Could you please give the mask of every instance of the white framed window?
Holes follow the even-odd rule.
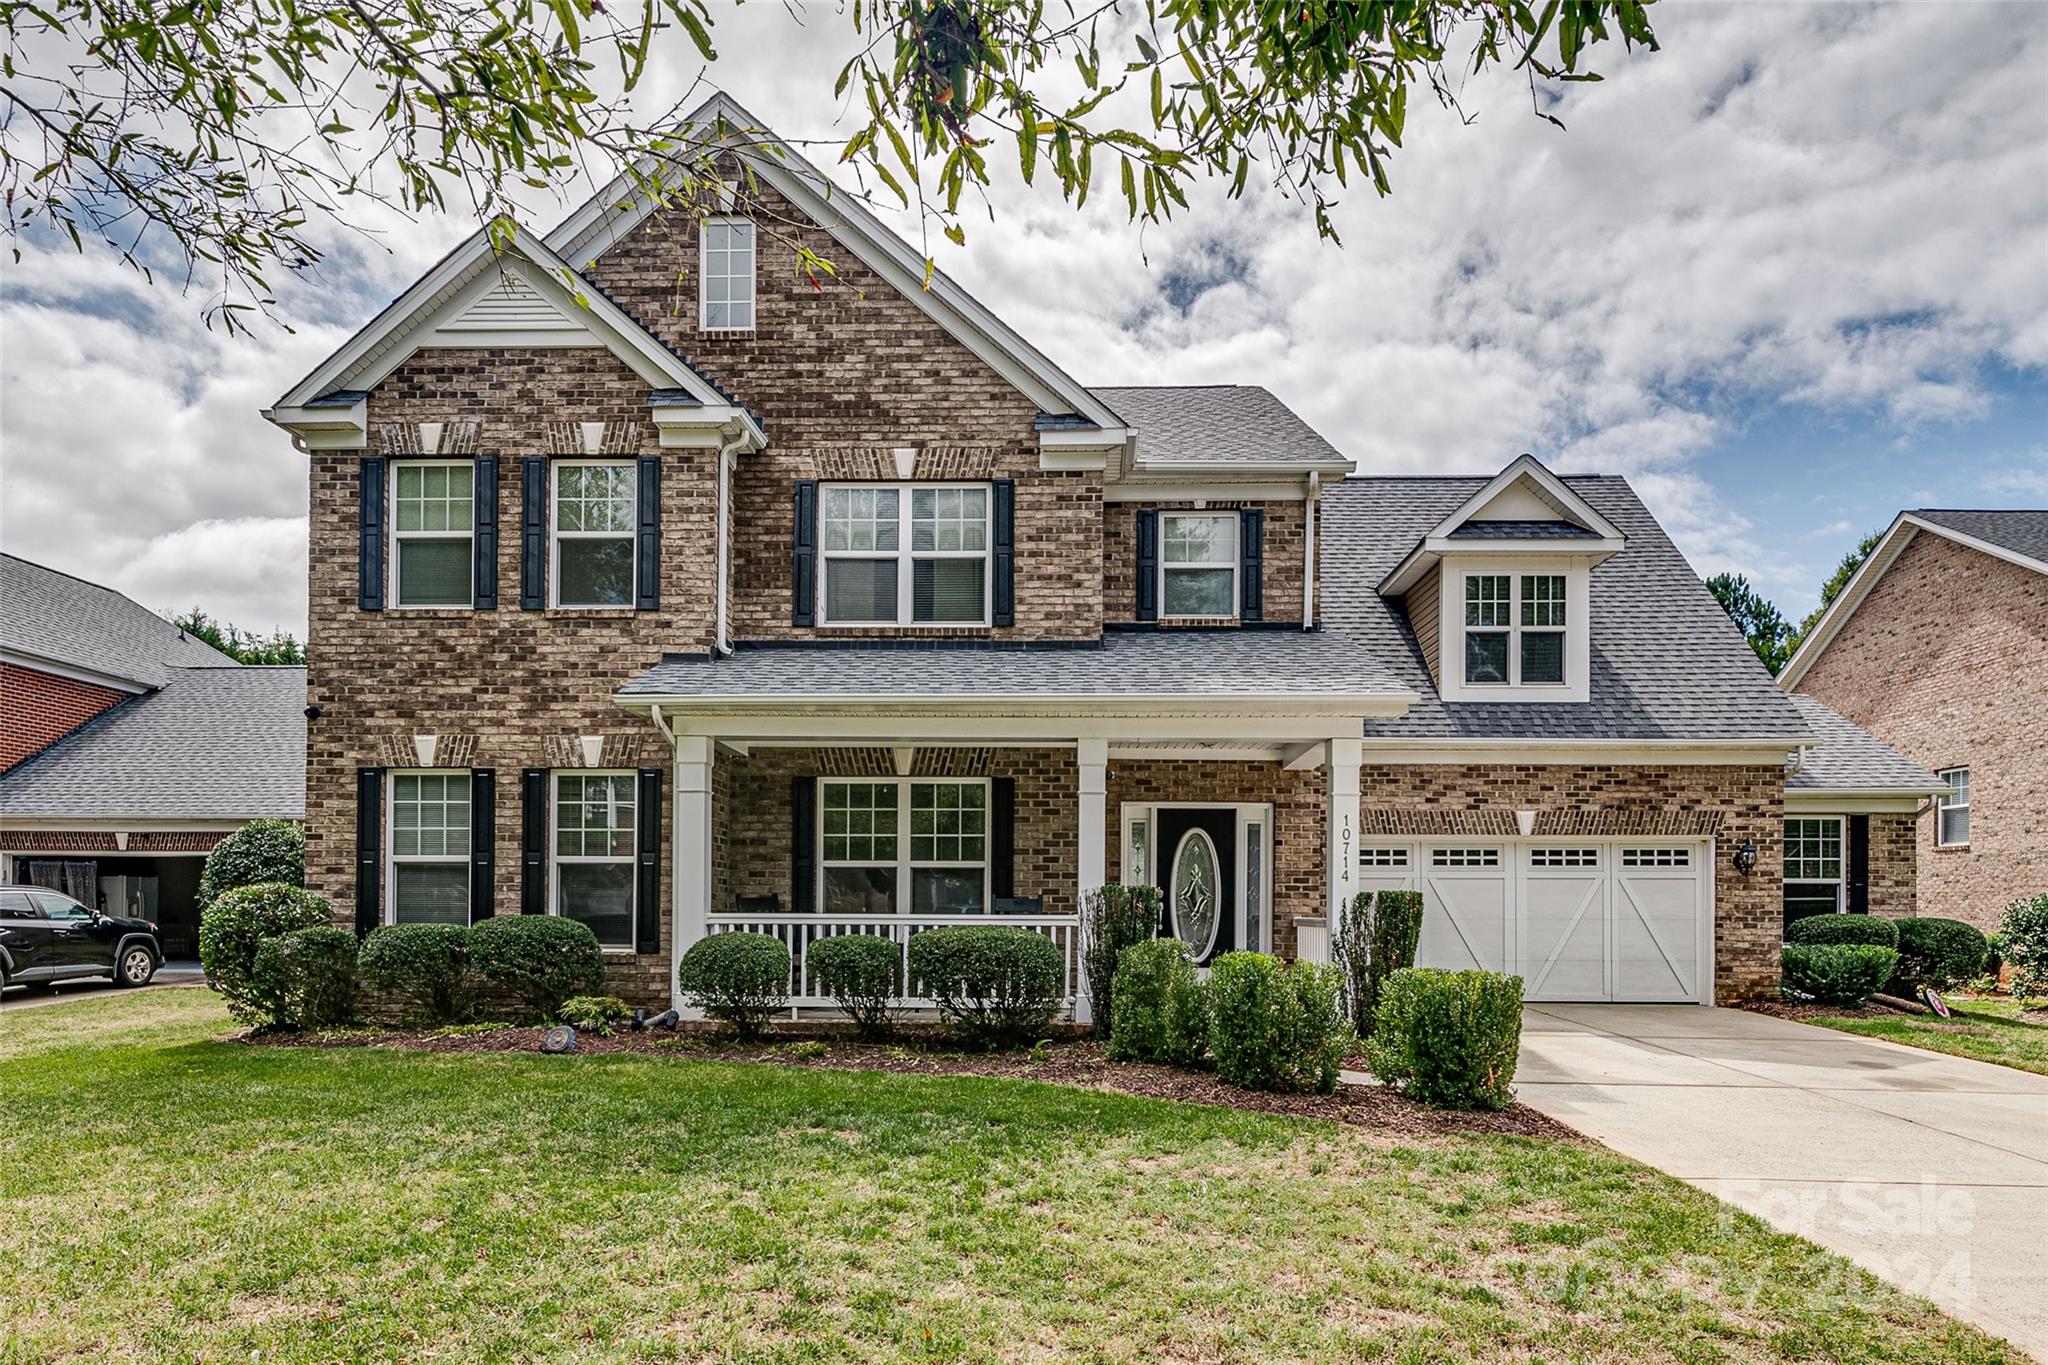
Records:
[[[1494,868],[1500,866],[1500,852],[1499,848],[1440,847],[1431,850],[1431,865],[1436,868]]]
[[[1234,512],[1218,514],[1161,513],[1160,598],[1162,618],[1213,618],[1237,616],[1239,597],[1238,515]]]
[[[1946,785],[1946,790],[1937,796],[1937,843],[1942,846],[1967,845],[1970,841],[1970,800],[1971,776],[1968,767],[1941,770],[1938,775]]]
[[[1841,816],[1789,817],[1785,820],[1784,905],[1787,920],[1817,913],[1839,913],[1843,910],[1844,864],[1844,822]]]
[[[1645,848],[1629,847],[1622,850],[1621,861],[1624,868],[1646,868],[1687,867],[1691,865],[1690,851],[1684,848],[1662,847],[1651,847]]]
[[[756,302],[755,225],[747,218],[709,218],[701,227],[700,314],[703,331],[751,331],[755,325]]]
[[[471,774],[466,770],[408,770],[391,773],[387,801],[387,923],[419,923],[470,924],[471,907]]]
[[[630,607],[634,604],[637,498],[637,469],[635,461],[556,460],[551,463],[553,570],[550,583],[553,605],[561,608]]]
[[[988,485],[905,485],[829,485],[820,490],[822,623],[826,625],[916,625],[986,626],[989,622],[990,489]]]
[[[471,461],[405,461],[393,461],[390,472],[392,517],[391,570],[395,607],[470,607],[473,602],[474,471]]]
[[[602,947],[618,950],[635,948],[637,805],[637,775],[630,771],[576,770],[553,773],[551,913],[587,924]]]
[[[980,914],[990,909],[988,849],[989,783],[985,780],[889,780],[820,778],[820,900],[824,913],[855,915],[912,914],[922,916]]]
[[[1589,694],[1590,658],[1587,599],[1591,573],[1585,564],[1553,559],[1446,563],[1441,588],[1442,658],[1438,674],[1444,699],[1452,701],[1514,700],[1587,701]]]
[[[1531,866],[1539,868],[1594,868],[1600,865],[1600,853],[1598,848],[1537,847],[1530,850]]]

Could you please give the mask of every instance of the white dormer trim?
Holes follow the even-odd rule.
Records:
[[[1446,702],[1585,703],[1590,700],[1590,562],[1581,556],[1556,556],[1552,556],[1499,556],[1491,545],[1475,553],[1443,558],[1439,581],[1439,695]],[[1564,644],[1564,681],[1560,684],[1467,684],[1465,668],[1466,635],[1465,582],[1468,576],[1503,575],[1511,577],[1510,611],[1519,609],[1521,575],[1562,575],[1566,581]],[[1510,669],[1519,672],[1518,649],[1519,629],[1509,628]]]
[[[1570,556],[1591,566],[1625,549],[1626,537],[1619,528],[1531,455],[1519,456],[1426,533],[1422,541],[1378,586],[1383,596],[1399,596],[1414,586],[1435,564],[1452,556],[1530,555],[1540,557]],[[1527,520],[1525,499],[1533,497],[1553,516],[1593,533],[1564,543],[1552,538],[1452,539],[1454,532],[1471,520]],[[1496,509],[1520,515],[1486,517],[1485,513]]]

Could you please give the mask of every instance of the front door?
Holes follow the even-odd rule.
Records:
[[[1157,855],[1166,902],[1166,930],[1186,942],[1199,965],[1239,946],[1239,902],[1238,813],[1234,807],[1161,807],[1156,816]]]

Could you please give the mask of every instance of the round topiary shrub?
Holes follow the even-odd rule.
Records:
[[[1816,914],[1794,920],[1785,929],[1785,941],[1789,944],[1864,944],[1890,948],[1898,947],[1900,931],[1894,921],[1865,914]]]
[[[604,1035],[610,1035],[618,1025],[633,1017],[633,1008],[623,1000],[613,996],[578,996],[565,1001],[559,1013],[560,1020],[583,1031]]]
[[[1025,927],[992,925],[940,927],[913,934],[908,949],[911,975],[964,1042],[981,1048],[1011,1046],[1040,1037],[1064,1001],[1065,967],[1061,951],[1050,939]]]
[[[590,928],[578,921],[551,915],[496,916],[479,922],[468,931],[471,963],[484,980],[510,991],[544,1019],[555,1019],[568,998],[602,993],[604,982],[603,952]]]
[[[1988,952],[1988,942],[1984,933],[1966,922],[1936,917],[1905,919],[1898,922],[1898,958],[1887,989],[1894,994],[1910,996],[1927,986],[1946,991],[1971,980],[1981,971]]]
[[[1230,952],[1212,961],[1208,986],[1209,1039],[1219,1077],[1245,1089],[1332,1094],[1352,1037],[1343,1013],[1344,975],[1335,967],[1305,962],[1284,966],[1268,953]]]
[[[1999,930],[2000,950],[2004,962],[2014,968],[2009,988],[2014,997],[2024,999],[2048,999],[2048,893],[2012,901],[2002,916]]]
[[[809,945],[806,967],[820,988],[831,996],[854,1023],[860,1037],[870,1040],[888,1035],[893,1025],[896,1000],[902,993],[902,948],[894,941],[874,935],[848,934],[822,939]]]
[[[1199,1065],[1208,1050],[1209,1006],[1205,984],[1198,978],[1187,945],[1177,938],[1147,940],[1127,946],[1119,957],[1111,1005],[1112,1014],[1108,1055],[1114,1061],[1132,1060],[1180,1066]]]
[[[329,1028],[351,1023],[357,1016],[358,988],[357,970],[358,946],[354,933],[329,925],[317,925],[259,941],[251,974],[258,995],[276,1006],[269,1025],[283,1029]]]
[[[792,963],[790,952],[780,939],[759,933],[738,932],[715,934],[697,941],[684,953],[677,970],[677,989],[690,1003],[712,1017],[730,1024],[742,1040],[755,1039],[772,1014],[787,1007]]]
[[[200,956],[209,985],[222,995],[232,1016],[241,1022],[264,1026],[275,1021],[285,1005],[269,984],[258,982],[255,971],[257,955],[263,942],[302,929],[328,924],[333,914],[327,900],[293,885],[270,883],[236,887],[223,892],[203,908],[200,925]]]
[[[420,923],[381,926],[363,940],[357,961],[361,978],[376,990],[403,996],[432,1024],[443,1025],[464,1022],[474,1010],[468,927],[450,924]]]
[[[1781,955],[1783,990],[1793,998],[1849,1006],[1861,1006],[1890,979],[1898,958],[1897,950],[1869,944],[1796,944],[1785,948]]]
[[[1465,1109],[1501,1109],[1511,1102],[1522,1015],[1522,979],[1493,972],[1410,968],[1394,972],[1383,986],[1373,1035],[1366,1048],[1374,1074],[1412,1098],[1435,1105]]]
[[[198,887],[198,902],[203,908],[224,892],[240,886],[276,883],[302,887],[305,879],[305,845],[303,829],[295,822],[279,819],[261,819],[249,822],[220,841],[206,857]]]

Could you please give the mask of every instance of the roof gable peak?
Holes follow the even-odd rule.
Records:
[[[1403,561],[1380,583],[1378,591],[1388,596],[1404,593],[1448,553],[1538,552],[1584,556],[1597,563],[1621,551],[1627,542],[1624,533],[1563,480],[1526,452],[1515,459],[1432,527]]]

